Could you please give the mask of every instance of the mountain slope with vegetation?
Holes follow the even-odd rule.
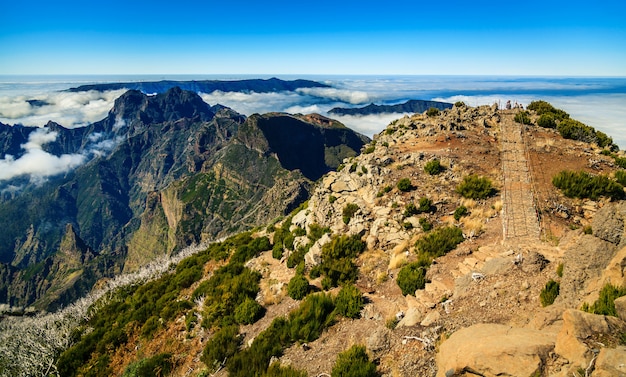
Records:
[[[342,165],[317,181],[307,202],[276,222],[200,248],[191,257],[168,263],[149,281],[138,278],[100,293],[72,328],[60,328],[52,339],[67,339],[57,334],[73,334],[72,339],[47,354],[47,362],[19,359],[63,376],[101,375],[242,376],[339,376],[352,372],[362,375],[437,376],[613,376],[625,373],[621,361],[626,355],[626,273],[626,201],[616,191],[624,171],[619,162],[625,155],[608,143],[565,139],[556,128],[538,126],[538,111],[504,110],[486,106],[471,108],[459,102],[450,110],[411,115],[394,121],[355,157],[344,158]],[[526,189],[534,194],[529,199],[541,233],[516,233],[509,228],[522,226],[510,194]],[[609,183],[590,191],[576,190],[573,196],[552,180],[566,169],[585,173],[583,180],[562,179],[572,186],[586,185],[597,176]],[[30,364],[12,364],[7,361],[28,342],[21,339],[0,348],[0,370],[15,374]],[[512,149],[523,152],[516,156],[519,171],[503,171]],[[529,182],[509,182],[520,170],[529,174]],[[246,144],[259,139],[260,130],[246,134]],[[43,339],[40,333],[22,329],[29,339]],[[267,144],[257,143],[259,151],[269,151]],[[4,321],[5,330],[16,321]],[[515,135],[523,141],[512,146]],[[4,341],[12,332],[3,331]]]
[[[43,144],[41,148],[52,155],[79,155],[87,162],[63,175],[54,176],[41,183],[31,182],[23,175],[1,183],[6,187],[22,186],[21,190],[6,196],[0,203],[0,242],[0,301],[16,307],[25,307],[32,304],[41,309],[53,309],[79,297],[100,277],[134,270],[161,255],[170,255],[186,246],[252,228],[292,210],[308,197],[312,181],[322,174],[336,167],[343,158],[356,155],[368,139],[344,127],[330,128],[311,121],[282,114],[260,116],[281,134],[258,127],[256,116],[249,119],[223,106],[209,106],[195,93],[174,88],[155,96],[147,96],[137,91],[129,91],[119,98],[107,118],[82,129],[70,130],[51,123],[43,129],[1,125],[5,156],[11,153],[18,160],[26,151],[15,151],[15,145],[22,145],[39,132],[54,140]],[[63,237],[73,236],[91,251],[81,265],[68,275],[50,267],[65,255],[61,251]],[[306,153],[312,147],[328,152],[305,157],[296,152]],[[93,152],[96,143],[110,145],[108,150]],[[250,143],[249,134],[259,135],[254,143]],[[53,285],[56,293],[50,296]]]

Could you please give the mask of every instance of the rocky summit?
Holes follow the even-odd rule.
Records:
[[[498,109],[496,105],[473,108],[459,102],[447,110],[432,109],[393,121],[356,155],[343,158],[339,165],[313,183],[308,201],[284,217],[277,218],[266,226],[193,250],[190,258],[173,261],[150,279],[102,282],[83,306],[93,308],[65,312],[66,323],[76,323],[73,340],[38,352],[62,375],[132,375],[142,370],[172,375],[250,376],[254,375],[339,376],[345,371],[359,371],[360,376],[626,376],[626,244],[625,157],[609,138],[541,101],[523,109]],[[338,126],[319,116],[306,119],[281,114],[251,117],[238,140],[250,150],[282,160],[294,153],[281,137],[268,135],[280,118],[326,124],[322,134]],[[73,261],[83,244],[74,240],[74,228],[67,228],[62,251]],[[158,208],[166,194],[155,195],[147,207]],[[4,321],[5,330],[20,328],[14,322]],[[561,117],[553,124],[545,122],[545,115]],[[317,173],[305,167],[302,172],[315,178]],[[14,355],[7,346],[1,355]]]

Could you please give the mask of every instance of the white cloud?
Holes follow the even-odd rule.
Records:
[[[30,97],[24,96],[6,96],[0,97],[0,122],[11,124],[20,124],[39,127],[51,120],[68,128],[80,127],[104,119],[114,104],[115,99],[122,95],[126,90],[121,90],[101,92],[93,91],[75,93],[69,92],[51,92],[34,95]],[[40,106],[33,106],[28,101],[39,101]]]
[[[210,105],[220,104],[229,107],[242,114],[249,115],[256,113],[265,113],[275,111],[285,111],[286,108],[301,104],[305,98],[297,93],[289,92],[259,93],[254,92],[250,93],[229,92],[215,91],[211,93],[199,93],[202,99]]]
[[[28,142],[20,146],[27,152],[17,159],[7,154],[4,159],[0,160],[0,180],[5,180],[24,175],[30,175],[31,182],[36,183],[42,183],[48,177],[66,172],[84,163],[87,156],[80,154],[64,154],[60,156],[55,156],[43,150],[42,145],[56,140],[57,132],[51,132],[46,128],[42,128],[34,131],[30,134]]]
[[[353,130],[365,135],[371,138],[373,135],[378,133],[385,129],[387,125],[393,121],[406,115],[405,113],[388,113],[386,114],[381,114],[360,116],[348,115],[332,115],[332,118],[334,118]]]

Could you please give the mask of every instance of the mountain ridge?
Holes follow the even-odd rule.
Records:
[[[409,100],[403,103],[391,105],[377,105],[372,103],[363,107],[353,108],[346,108],[336,107],[328,111],[329,114],[334,115],[363,115],[402,113],[422,113],[431,108],[435,108],[441,110],[450,109],[453,105],[449,103],[436,101],[420,100]]]
[[[99,91],[124,89],[140,91],[144,93],[163,93],[174,87],[179,87],[184,90],[196,92],[211,93],[215,91],[230,92],[239,92],[248,93],[252,92],[263,93],[285,91],[293,91],[299,88],[327,88],[331,86],[314,81],[301,79],[293,80],[282,80],[274,77],[269,79],[224,80],[203,80],[181,81],[172,80],[150,81],[144,81],[120,83],[105,83],[84,85],[65,90],[71,92],[79,92],[93,90]]]

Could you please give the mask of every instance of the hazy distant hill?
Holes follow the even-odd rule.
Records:
[[[209,106],[196,93],[175,87],[157,96],[148,96],[138,91],[128,91],[118,99],[106,118],[85,128],[67,129],[55,123],[48,123],[47,128],[0,125],[0,158],[10,154],[15,161],[34,151],[25,150],[24,145],[48,138],[40,147],[53,156],[76,156],[91,160],[66,173],[51,177],[44,183],[31,182],[23,176],[0,182],[0,189],[22,186],[21,192],[4,193],[0,201],[0,302],[22,307],[36,302],[40,308],[53,308],[85,293],[97,278],[135,269],[160,255],[172,253],[184,246],[257,226],[292,210],[308,197],[312,181],[338,166],[345,157],[355,156],[368,139],[335,122],[319,116],[296,117],[286,114],[256,115],[249,118],[221,105]]]
[[[432,107],[442,110],[452,108],[452,104],[443,102],[420,100],[410,100],[404,103],[393,105],[377,105],[372,103],[364,107],[356,108],[339,108],[339,107],[331,109],[328,113],[334,115],[368,115],[388,113],[421,113]]]
[[[286,91],[293,91],[299,88],[325,88],[330,86],[318,82],[300,79],[289,81],[273,78],[269,79],[259,79],[237,80],[228,81],[224,80],[178,81],[165,80],[152,82],[107,83],[86,85],[68,89],[69,92],[79,92],[93,90],[100,91],[126,89],[138,90],[148,94],[155,93],[163,93],[174,87],[178,87],[182,89],[197,92],[210,93],[217,90],[225,92],[253,92],[262,93]]]

